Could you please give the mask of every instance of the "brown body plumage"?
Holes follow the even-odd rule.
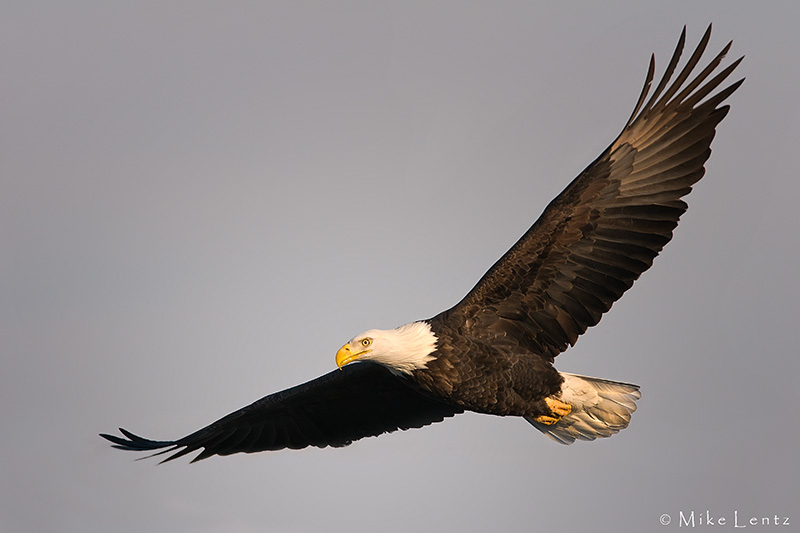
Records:
[[[445,315],[440,315],[429,321],[432,330],[440,342],[432,360],[425,368],[413,371],[412,378],[417,386],[466,410],[504,416],[537,416],[551,413],[543,399],[557,393],[560,389],[563,379],[550,362],[520,346],[488,342],[482,339],[464,335],[456,328],[449,327]]]

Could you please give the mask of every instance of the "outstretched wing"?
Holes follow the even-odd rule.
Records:
[[[192,462],[214,455],[228,455],[241,452],[248,453],[289,448],[298,449],[308,447],[345,446],[359,439],[401,429],[419,428],[462,412],[459,408],[441,402],[417,392],[405,378],[396,376],[381,365],[363,362],[344,367],[306,383],[265,397],[183,438],[173,441],[156,441],[145,439],[120,428],[125,438],[104,434],[99,435],[114,443],[114,447],[125,450],[144,451],[166,449],[156,454],[175,452],[164,461],[169,461],[202,448],[204,449]]]
[[[739,87],[743,79],[713,94],[743,58],[712,76],[731,46],[731,42],[700,72],[689,81],[707,45],[711,30],[710,25],[694,53],[671,84],[685,41],[685,28],[663,78],[645,104],[656,64],[652,56],[644,88],[632,114],[619,137],[547,207],[539,219],[487,273],[461,302],[442,315],[442,319],[468,334],[491,340],[518,344],[550,360],[575,342],[588,327],[593,326],[647,268],[671,236],[687,206],[681,199],[702,176],[717,124],[726,116],[729,106],[717,107]]]

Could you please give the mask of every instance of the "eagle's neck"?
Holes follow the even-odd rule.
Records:
[[[415,370],[427,368],[427,363],[436,357],[432,354],[436,351],[437,339],[431,328],[430,324],[424,321],[407,324],[394,329],[383,332],[386,336],[387,342],[382,347],[380,354],[376,354],[375,360],[392,370],[404,374],[410,374]]]

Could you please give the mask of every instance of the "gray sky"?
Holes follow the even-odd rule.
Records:
[[[729,520],[778,515],[798,526],[797,390],[800,250],[796,228],[800,115],[795,13],[772,4],[720,1],[673,3],[395,2],[215,2],[64,3],[6,2],[0,20],[0,428],[0,532],[172,531],[212,532],[403,531],[677,530],[679,513],[706,513]],[[696,187],[673,242],[603,321],[556,361],[561,370],[638,383],[644,394],[629,429],[610,439],[559,447],[521,420],[467,414],[432,427],[358,442],[349,448],[245,455],[161,466],[109,448],[96,434],[122,426],[151,438],[178,438],[268,393],[311,379],[334,368],[334,353],[352,334],[432,316],[459,300],[495,260],[532,224],[546,204],[615,137],[635,104],[652,50],[663,69],[685,23],[691,48],[713,20],[712,53],[734,38],[733,58],[748,55],[738,72],[749,80],[730,100],[733,110],[718,130],[706,176]]]

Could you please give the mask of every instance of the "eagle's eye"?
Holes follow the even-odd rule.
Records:
[[[370,338],[365,338],[361,340],[360,343],[365,348],[370,346],[372,342],[372,339]]]

